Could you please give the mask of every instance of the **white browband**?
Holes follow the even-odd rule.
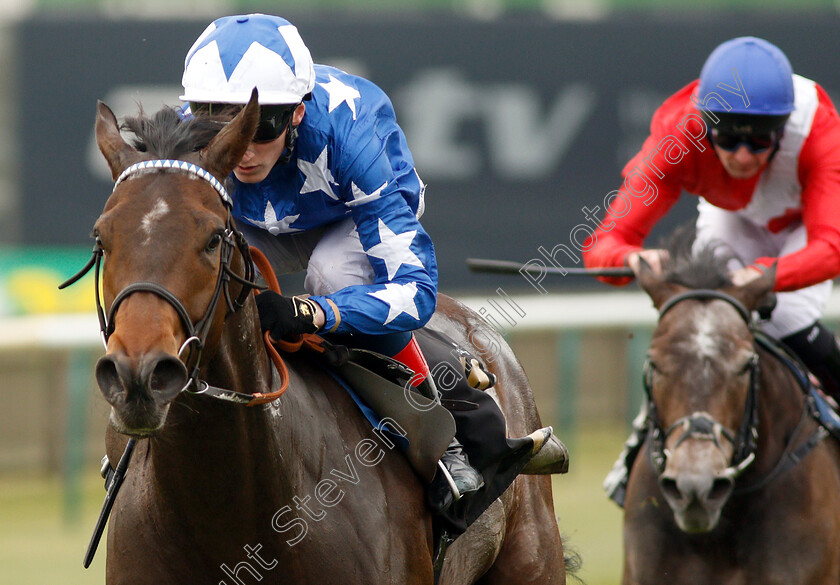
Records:
[[[178,160],[161,159],[159,160],[151,160],[138,162],[126,168],[120,175],[115,182],[114,189],[123,181],[130,177],[131,175],[144,170],[163,169],[171,169],[184,171],[207,181],[219,194],[223,201],[228,207],[232,207],[232,200],[223,185],[210,173],[206,170],[192,163]]]

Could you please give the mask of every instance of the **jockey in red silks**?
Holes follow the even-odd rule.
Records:
[[[794,74],[786,56],[777,46],[756,37],[739,37],[721,44],[708,57],[698,78],[667,99],[653,116],[650,135],[637,155],[623,168],[624,182],[616,198],[612,200],[599,227],[585,244],[584,262],[588,266],[630,266],[637,274],[641,258],[659,272],[668,256],[664,250],[643,248],[644,239],[684,192],[698,196],[697,246],[718,241],[741,261],[730,269],[733,284],[742,285],[760,276],[763,270],[776,263],[777,304],[770,319],[760,325],[764,332],[790,347],[820,380],[824,389],[835,398],[840,394],[840,350],[836,337],[819,321],[834,279],[840,272],[840,117],[825,90],[813,81]],[[640,416],[622,457],[604,484],[611,497],[622,505],[628,472],[627,457],[634,458],[642,439],[640,428],[645,416]],[[624,284],[631,279],[604,279],[613,284]]]

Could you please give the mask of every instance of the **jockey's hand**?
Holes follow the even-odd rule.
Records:
[[[262,331],[269,331],[272,338],[278,340],[291,336],[306,333],[316,333],[320,327],[316,323],[316,317],[321,310],[319,306],[313,301],[301,296],[286,297],[269,290],[256,295],[256,301],[260,317]]]
[[[640,259],[644,259],[645,261],[657,275],[661,275],[669,258],[668,251],[663,249],[646,249],[628,254],[624,261],[632,270],[638,276],[641,264]]]
[[[743,286],[762,276],[763,272],[761,269],[755,266],[746,266],[730,273],[729,276],[731,281],[734,286]]]

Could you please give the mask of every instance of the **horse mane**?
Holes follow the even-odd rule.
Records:
[[[680,227],[674,231],[663,247],[669,251],[669,261],[665,271],[665,281],[695,289],[719,289],[732,284],[728,275],[729,271],[729,262],[737,257],[734,253],[725,243],[718,241],[712,241],[695,248],[696,230],[694,222]]]
[[[138,116],[126,117],[121,128],[131,132],[136,136],[132,142],[135,149],[141,152],[146,152],[159,158],[174,159],[203,149],[218,132],[222,126],[218,119],[193,118],[183,119],[178,108],[166,106],[150,117],[146,116],[141,108]]]

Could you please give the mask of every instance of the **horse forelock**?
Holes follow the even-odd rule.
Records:
[[[732,284],[728,275],[730,262],[736,257],[733,251],[726,246],[723,242],[715,241],[706,242],[700,245],[695,244],[696,232],[693,224],[676,230],[666,245],[670,259],[665,274],[665,280],[693,289],[719,289]]]
[[[221,128],[218,121],[195,118],[183,119],[177,108],[165,107],[149,118],[141,110],[138,116],[126,118],[121,128],[134,133],[133,147],[139,151],[164,159],[177,159],[199,151],[205,147]]]
[[[137,116],[126,117],[121,128],[134,134],[132,144],[136,150],[145,154],[145,158],[179,160],[197,163],[197,155],[216,135],[222,127],[219,119],[183,118],[177,108],[164,107],[149,117],[141,110]],[[138,220],[138,235],[149,242],[155,225],[159,224],[171,212],[182,210],[184,201],[193,201],[195,192],[176,189],[171,191],[154,188],[146,193],[147,197],[139,199],[140,191],[130,188],[127,192],[106,205],[106,212],[118,201],[132,201],[149,207]],[[201,185],[206,179],[175,168],[150,167],[134,170],[129,179],[165,174],[182,176]],[[171,197],[177,197],[180,202],[172,206]]]

